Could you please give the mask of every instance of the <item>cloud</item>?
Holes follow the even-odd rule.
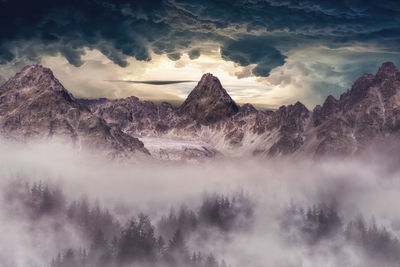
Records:
[[[224,82],[251,87],[248,97],[240,96],[243,101],[277,107],[282,104],[289,104],[299,100],[310,108],[322,103],[327,95],[332,94],[336,96],[348,89],[359,76],[366,72],[374,73],[382,61],[398,61],[400,52],[400,3],[396,1],[316,1],[236,0],[232,1],[190,0],[127,1],[123,0],[51,1],[42,0],[31,2],[18,0],[14,1],[0,1],[0,84],[26,64],[40,63],[57,70],[66,86],[79,97],[105,97],[116,98],[134,95],[148,99],[183,99],[192,87],[169,88],[164,91],[129,85],[102,83],[89,76],[102,70],[103,80],[109,79],[128,80],[196,80],[204,72],[213,72]],[[89,56],[95,52],[105,55],[95,65]],[[49,57],[64,58],[67,63],[62,62],[62,67],[69,70],[60,70],[60,59],[47,65]],[[257,85],[252,81],[246,84],[240,82],[248,78],[259,81]],[[160,63],[160,58],[173,64]],[[167,72],[154,66],[169,68]]]
[[[239,40],[231,40],[225,43],[221,48],[221,55],[223,59],[232,61],[242,66],[247,66],[251,64],[257,64],[251,72],[256,76],[267,77],[272,69],[279,66],[284,65],[286,57],[280,53],[277,49],[268,45],[263,38],[259,38],[246,37]]]
[[[191,59],[198,59],[200,50],[193,47],[210,40],[219,43],[225,58],[241,64],[257,64],[252,73],[257,76],[267,76],[271,69],[284,64],[284,52],[306,42],[339,48],[359,43],[365,45],[375,45],[383,49],[398,51],[400,25],[398,19],[400,12],[400,5],[398,1],[363,2],[357,1],[298,1],[252,0],[218,1],[180,0],[124,1],[110,0],[68,1],[64,0],[55,2],[41,0],[33,2],[17,0],[17,1],[0,1],[0,64],[27,57],[38,62],[43,55],[61,53],[74,67],[83,65],[82,54],[85,48],[99,50],[117,65],[125,68],[128,64],[128,56],[143,61],[151,61],[151,50],[157,54],[167,54],[171,60],[178,60],[183,52],[188,52]],[[262,41],[266,36],[271,41],[262,45]],[[243,34],[249,35],[250,40],[242,39]],[[27,42],[32,49],[23,49]],[[290,38],[291,45],[287,46]]]
[[[89,151],[78,153],[66,145],[54,143],[28,143],[20,145],[1,142],[0,165],[2,176],[0,183],[1,196],[9,197],[11,192],[20,187],[7,186],[9,182],[27,181],[31,183],[40,182],[45,185],[61,185],[68,202],[78,199],[85,194],[91,203],[96,200],[122,223],[141,212],[148,214],[154,225],[161,216],[167,216],[171,206],[178,208],[184,204],[187,208],[197,210],[201,202],[204,192],[226,194],[241,190],[250,197],[254,207],[253,222],[242,229],[220,232],[212,227],[198,231],[187,240],[191,250],[212,252],[219,258],[223,258],[232,266],[396,266],[372,261],[377,250],[366,250],[370,253],[360,253],[361,246],[354,245],[347,239],[334,235],[314,243],[307,242],[295,229],[284,225],[290,203],[306,209],[321,204],[335,203],[345,229],[348,221],[361,214],[367,219],[373,216],[378,227],[385,226],[390,233],[397,234],[400,212],[397,206],[387,203],[398,203],[400,190],[397,148],[390,155],[368,154],[361,159],[324,160],[313,162],[306,159],[256,160],[237,159],[217,160],[195,164],[169,164],[146,162],[131,164],[105,161]],[[47,266],[51,258],[71,247],[84,249],[91,247],[75,224],[65,223],[65,217],[50,215],[30,220],[21,205],[10,205],[10,201],[1,201],[0,206],[0,219],[3,231],[0,246],[0,260],[7,266]],[[289,221],[296,226],[306,226],[299,220]],[[311,227],[304,230],[313,232]],[[23,203],[24,198],[18,198]]]
[[[263,98],[267,101],[275,97],[279,97],[275,104],[281,103],[282,104],[293,103],[298,100],[304,103],[308,108],[312,109],[318,104],[322,104],[328,95],[332,95],[338,97],[350,88],[357,78],[366,73],[375,74],[383,61],[392,61],[398,66],[400,63],[400,54],[383,52],[372,49],[368,50],[360,48],[329,49],[322,47],[307,47],[309,48],[294,51],[289,54],[285,65],[275,68],[268,77],[257,79],[262,83],[274,89]]]
[[[200,57],[200,51],[198,49],[194,49],[190,51],[189,52],[188,54],[190,59],[192,60],[196,59]]]
[[[171,54],[167,54],[167,57],[172,60],[175,61],[179,60],[181,58],[181,54],[179,53],[169,53]]]

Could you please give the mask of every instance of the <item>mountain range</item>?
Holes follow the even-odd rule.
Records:
[[[134,96],[115,100],[103,99],[78,99],[71,95],[54,76],[50,69],[37,65],[27,66],[0,87],[0,133],[4,138],[17,141],[23,141],[61,138],[79,148],[93,148],[111,156],[138,157],[149,157],[172,160],[227,156],[231,157],[258,156],[266,157],[299,156],[307,155],[313,157],[358,154],[377,142],[397,141],[400,133],[400,72],[392,62],[385,62],[379,69],[376,75],[366,74],[357,79],[351,88],[337,99],[329,95],[323,104],[316,106],[311,112],[300,101],[292,105],[282,106],[275,111],[261,111],[248,104],[240,106],[231,98],[218,79],[211,74],[205,74],[181,106],[176,108],[166,102],[157,105],[149,101],[143,101]]]

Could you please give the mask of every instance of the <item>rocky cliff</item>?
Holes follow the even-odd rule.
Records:
[[[21,141],[51,139],[57,138],[71,143],[77,147],[81,147],[98,149],[112,156],[120,155],[129,156],[136,154],[149,154],[143,144],[136,138],[124,133],[117,127],[113,127],[102,118],[93,114],[88,107],[75,99],[61,84],[54,76],[50,69],[37,65],[32,65],[24,68],[12,78],[0,87],[0,132],[3,138]]]
[[[179,114],[189,116],[200,123],[207,125],[214,123],[220,120],[231,116],[238,112],[239,108],[222,86],[218,78],[209,73],[203,75],[197,86],[193,89],[184,102],[178,109]]]
[[[205,74],[181,106],[177,109],[165,102],[157,105],[149,101],[142,101],[134,96],[122,99],[77,100],[63,88],[48,69],[37,66],[28,66],[0,88],[0,118],[2,134],[9,138],[24,139],[38,136],[47,138],[56,135],[68,136],[72,142],[91,146],[99,146],[118,151],[130,152],[135,151],[148,152],[137,138],[144,140],[145,146],[151,147],[151,153],[155,158],[176,159],[207,157],[223,155],[236,157],[254,155],[271,157],[304,155],[311,156],[334,155],[350,155],[361,151],[377,142],[398,140],[400,129],[400,72],[393,63],[385,62],[375,75],[365,74],[356,81],[350,90],[341,95],[339,99],[329,96],[323,104],[310,111],[300,102],[282,107],[275,111],[262,112],[256,109],[249,103],[240,107],[233,101],[218,79],[210,74]]]

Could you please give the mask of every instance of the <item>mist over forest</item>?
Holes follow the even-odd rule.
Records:
[[[400,45],[400,0],[363,1],[358,0],[175,0],[0,0],[0,267],[400,267]]]
[[[400,227],[400,213],[396,206],[400,190],[399,171],[395,154],[386,151],[385,155],[375,152],[360,158],[313,160],[251,160],[223,159],[219,161],[196,163],[110,162],[90,153],[80,153],[60,144],[30,144],[27,148],[20,145],[2,143],[0,156],[1,180],[1,203],[0,214],[2,237],[0,244],[0,261],[3,266],[42,266],[61,267],[84,266],[200,266],[204,267],[247,266],[378,266],[398,266],[400,261],[400,244],[398,238]]]

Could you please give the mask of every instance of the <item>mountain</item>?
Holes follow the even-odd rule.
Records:
[[[60,138],[73,144],[77,147],[85,147],[99,149],[109,155],[114,156],[119,155],[130,156],[134,154],[149,154],[142,143],[136,138],[122,132],[119,128],[110,126],[103,118],[94,115],[86,106],[75,99],[61,84],[54,76],[50,69],[37,65],[32,65],[24,68],[12,78],[0,87],[0,133],[4,138],[20,141],[24,141],[32,139],[47,139]]]
[[[187,98],[178,110],[179,114],[183,114],[191,116],[192,118],[201,123],[207,125],[231,116],[238,112],[239,108],[222,86],[219,80],[211,74],[208,73],[203,75],[197,86],[193,89]]]
[[[178,158],[178,150],[181,151],[182,158],[186,158],[191,150],[191,157],[212,157],[217,155],[238,156],[260,154],[265,154],[271,156],[293,153],[302,145],[303,141],[300,135],[304,129],[304,121],[310,117],[310,113],[304,105],[299,102],[294,105],[284,106],[275,112],[264,112],[256,110],[251,104],[246,104],[240,107],[232,100],[217,78],[210,74],[205,74],[183,104],[177,109],[165,102],[158,106],[149,101],[141,101],[135,97],[112,100],[103,99],[93,100],[80,100],[90,108],[93,113],[105,119],[108,123],[120,127],[123,131],[144,141],[146,147],[152,147],[152,155],[158,158],[170,158],[169,155],[174,154],[174,158]],[[172,149],[164,144],[174,143],[178,148]],[[207,145],[196,146],[192,144],[200,142]],[[154,142],[161,144],[157,150],[154,146]],[[187,142],[191,144],[190,149]],[[155,140],[156,136],[160,141]]]
[[[313,137],[317,138],[318,143],[314,150],[318,154],[344,154],[354,153],[376,142],[381,142],[386,140],[396,141],[400,133],[400,72],[392,62],[385,62],[379,69],[376,75],[366,74],[359,78],[348,92],[342,94],[337,101],[330,95],[326,100],[322,106],[318,106],[314,109],[313,116],[313,124],[316,129]]]
[[[89,106],[95,114],[101,116],[110,123],[117,125],[133,136],[157,138],[190,141],[202,141],[214,148],[216,152],[229,156],[261,155],[271,157],[293,155],[309,155],[313,156],[353,154],[361,151],[375,142],[397,136],[399,127],[399,72],[392,62],[383,63],[376,75],[366,74],[359,78],[348,92],[344,93],[339,99],[329,96],[322,106],[318,106],[311,112],[299,101],[293,105],[282,106],[277,111],[261,112],[248,103],[239,108],[223,88],[218,79],[210,74],[205,74],[183,104],[177,110],[167,103],[157,106],[150,102],[131,97],[126,99],[94,101]],[[169,153],[160,147],[159,152]]]
[[[84,99],[80,100],[81,103],[86,105],[95,115],[104,118],[109,124],[119,128],[129,135],[137,137],[146,144],[146,148],[151,152],[152,156],[159,159],[172,160],[186,160],[194,158],[203,158],[214,157],[218,152],[210,145],[197,138],[182,138],[187,133],[196,132],[199,128],[200,124],[190,116],[179,115],[177,111],[171,104],[164,102],[159,105],[155,105],[152,101],[142,101],[133,96],[126,98],[113,100],[103,99],[92,100]]]
[[[141,101],[136,97],[132,96],[126,98],[113,100],[103,99],[92,100],[84,99],[78,101],[87,106],[96,115],[105,119],[110,124],[121,128],[123,131],[133,135],[146,136],[162,134],[170,130],[190,123],[194,123],[194,120],[189,116],[179,116],[171,104],[164,102],[159,105],[155,105],[152,101]]]
[[[268,157],[291,156],[309,156],[314,157],[360,153],[374,144],[399,140],[400,128],[400,72],[393,63],[385,62],[379,69],[376,75],[366,74],[359,78],[349,90],[336,99],[332,96],[328,96],[323,105],[317,105],[312,112],[299,102],[292,105],[282,106],[277,110],[264,112],[256,109],[249,103],[240,107],[232,100],[217,78],[206,73],[182,105],[178,109],[165,102],[157,105],[149,101],[142,101],[134,96],[117,100],[102,99],[92,100],[75,98],[65,90],[48,69],[37,66],[28,66],[0,88],[0,113],[1,133],[6,136],[19,139],[38,136],[47,137],[55,135],[69,136],[73,142],[99,145],[119,151],[136,151],[147,152],[143,145],[148,149],[154,158],[172,160],[181,160],[223,156],[240,157],[254,155]]]

